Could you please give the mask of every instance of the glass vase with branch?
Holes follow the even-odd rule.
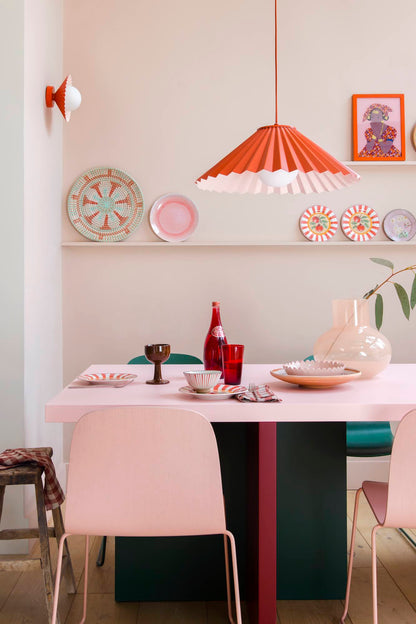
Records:
[[[361,371],[363,377],[368,378],[374,376],[386,368],[391,359],[391,345],[387,338],[379,332],[383,319],[383,299],[380,291],[388,282],[394,287],[399,299],[404,316],[409,319],[411,310],[416,306],[416,265],[410,265],[395,272],[393,262],[380,258],[369,258],[374,262],[390,269],[391,273],[385,280],[375,286],[360,299],[333,301],[333,327],[319,338],[314,347],[314,356],[316,360],[338,360],[344,362],[347,368]],[[414,276],[409,294],[403,286],[396,281],[398,275],[407,271],[413,272]],[[375,313],[377,330],[370,325],[369,299],[375,295]]]

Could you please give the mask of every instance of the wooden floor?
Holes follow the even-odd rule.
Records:
[[[97,538],[91,544],[92,563],[89,580],[90,589],[87,624],[224,624],[228,621],[225,603],[199,602],[183,603],[179,602],[163,603],[115,603],[113,598],[114,576],[114,540],[109,540],[105,565],[101,568],[95,568],[95,560],[101,539]],[[379,567],[379,624],[414,624],[416,619],[416,550],[395,530],[385,529],[379,532],[377,540]],[[22,573],[0,572],[0,624],[43,624],[47,623],[41,575],[40,570]],[[350,609],[349,624],[372,624],[371,599],[370,538],[373,516],[363,496],[358,525],[357,543]],[[329,624],[338,622],[343,609],[342,600],[324,601],[277,601],[277,624]],[[60,602],[61,624],[78,624],[81,618],[82,604],[82,595],[69,596],[63,590]],[[82,592],[83,568],[83,538],[69,538],[76,578]],[[348,492],[348,524],[350,529],[354,497],[354,492]],[[247,623],[246,612],[242,616]]]

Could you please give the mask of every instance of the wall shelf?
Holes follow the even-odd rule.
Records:
[[[166,248],[177,247],[238,247],[255,246],[260,247],[271,246],[275,247],[286,246],[302,246],[309,247],[313,246],[326,247],[348,246],[352,247],[371,246],[393,246],[400,247],[416,245],[416,237],[415,242],[375,241],[371,241],[364,243],[349,241],[330,241],[326,242],[298,241],[212,241],[178,242],[174,243],[158,241],[114,242],[101,243],[91,242],[66,242],[62,243],[62,247],[84,247],[95,248],[116,247],[120,248],[133,247],[162,247]]]
[[[413,161],[410,160],[406,161],[343,161],[343,164],[350,167],[361,166],[416,166],[416,160]]]

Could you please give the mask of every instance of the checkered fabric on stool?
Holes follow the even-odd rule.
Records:
[[[44,583],[48,622],[52,621],[53,589],[53,577],[49,544],[49,537],[55,537],[59,546],[59,540],[65,532],[60,504],[64,498],[54,473],[54,469],[51,459],[53,452],[50,447],[32,449],[11,449],[0,454],[0,510],[0,522],[1,518],[5,491],[6,486],[32,484],[35,488],[38,524],[38,528],[20,529],[6,529],[0,530],[0,540],[32,539],[37,537],[40,542],[40,557],[36,558],[22,555],[13,557],[1,556],[0,561],[0,570],[24,571],[41,565]],[[66,546],[65,556],[65,572],[68,590],[71,594],[76,592],[76,585],[69,551]],[[53,527],[47,527],[46,508],[52,509]],[[45,492],[42,480],[42,476],[45,471]]]

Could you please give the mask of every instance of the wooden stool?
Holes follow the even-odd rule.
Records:
[[[44,498],[42,478],[44,468],[34,463],[28,463],[0,470],[0,522],[1,520],[4,496],[6,486],[14,485],[33,484],[35,488],[38,523],[38,528],[28,529],[5,529],[0,531],[0,540],[9,540],[39,538],[41,551],[40,558],[35,558],[27,556],[1,557],[0,562],[0,570],[17,571],[25,571],[41,565],[44,582],[46,603],[49,623],[52,619],[53,593],[54,584],[49,545],[49,537],[55,537],[59,545],[59,540],[65,531],[60,507],[53,509],[52,514],[54,526],[48,528]],[[67,581],[68,593],[76,593],[76,585],[70,555],[66,540],[64,554],[64,571]],[[35,450],[43,450],[52,458],[53,450],[49,446]]]

